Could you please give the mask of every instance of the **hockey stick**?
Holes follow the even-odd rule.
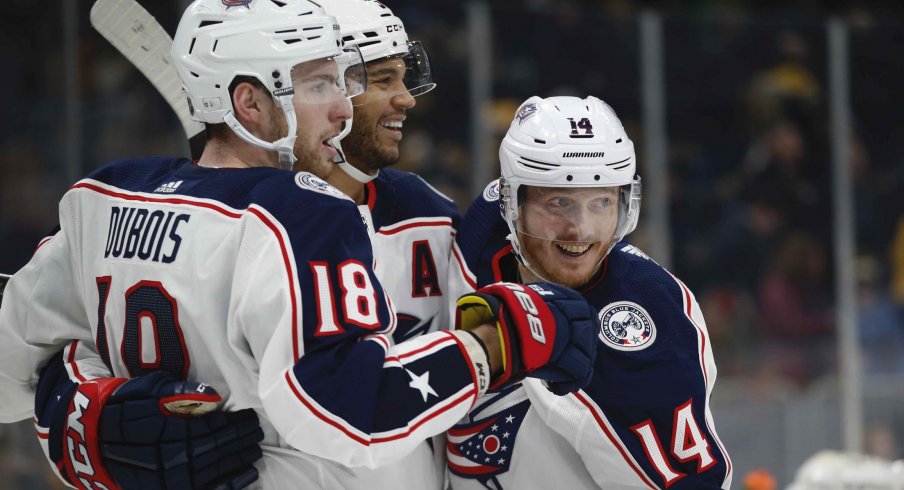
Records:
[[[96,0],[90,12],[90,20],[93,27],[138,69],[153,85],[164,98],[177,115],[189,140],[192,158],[197,160],[203,150],[206,137],[203,124],[191,119],[187,100],[178,74],[170,59],[173,40],[154,17],[147,12],[136,0]]]
[[[9,275],[0,273],[0,301],[2,301],[3,292],[10,277]]]

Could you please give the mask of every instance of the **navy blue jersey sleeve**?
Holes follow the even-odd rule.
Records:
[[[286,230],[270,243],[275,248],[282,247],[287,257],[282,277],[269,279],[288,282],[284,291],[291,299],[288,318],[274,317],[279,326],[268,343],[261,366],[261,396],[268,415],[283,437],[296,448],[351,466],[375,466],[402,457],[423,440],[448,428],[470,408],[477,396],[477,385],[470,358],[455,334],[446,331],[432,333],[394,346],[391,337],[396,320],[391,302],[374,273],[370,241],[355,204],[338,196],[322,196],[336,190],[325,186],[307,193],[317,198],[268,204],[260,219],[265,222],[267,213],[276,221],[272,228]],[[264,267],[252,272],[252,283],[266,281],[257,274],[274,275]],[[320,186],[319,179],[300,174],[304,186]],[[293,303],[300,307],[291,313]]]
[[[495,180],[487,186],[482,194],[471,205],[462,220],[456,240],[465,263],[469,269],[476,277],[477,288],[500,281],[517,281],[517,263],[507,238],[509,230],[501,214],[499,195],[499,181]]]

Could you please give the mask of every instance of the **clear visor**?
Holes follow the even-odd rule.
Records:
[[[435,88],[430,62],[425,49],[421,42],[407,42],[408,52],[374,60],[367,63],[367,79],[370,86],[379,86],[385,95],[392,97],[406,92],[414,97],[424,94]],[[366,105],[370,101],[365,97],[361,97],[352,101],[354,106]]]
[[[551,241],[559,245],[587,246],[597,244],[608,245],[615,233],[619,215],[619,187],[565,188],[523,186],[524,199],[519,206],[518,218],[514,222],[518,233],[535,239]]]
[[[367,76],[363,60],[357,46],[347,46],[337,55],[300,63],[294,66],[291,71],[292,85],[295,101],[304,104],[329,104],[343,99],[347,99],[363,93],[367,86]]]

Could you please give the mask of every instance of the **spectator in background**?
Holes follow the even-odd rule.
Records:
[[[810,48],[806,38],[799,31],[787,30],[780,33],[776,41],[780,60],[772,66],[756,74],[750,83],[748,95],[749,111],[754,127],[764,127],[781,118],[788,118],[808,128],[815,128],[819,123],[817,117],[821,110],[822,88],[810,65]]]
[[[825,248],[820,240],[804,232],[793,232],[782,242],[760,285],[758,295],[761,318],[761,327],[769,354],[779,354],[773,361],[780,364],[779,368],[788,378],[803,386],[819,375],[828,372],[834,355],[834,327],[827,269],[827,257]]]
[[[895,235],[890,247],[890,255],[892,276],[891,293],[895,301],[899,304],[904,304],[904,216],[900,216],[897,221]]]
[[[857,283],[858,323],[864,370],[868,374],[904,374],[904,319],[900,306],[893,302],[887,292],[878,260],[869,254],[857,258]]]

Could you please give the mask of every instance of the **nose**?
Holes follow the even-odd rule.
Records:
[[[333,102],[329,115],[331,122],[339,122],[349,120],[352,116],[352,103],[348,98],[342,97]]]
[[[400,93],[398,93],[392,97],[392,105],[397,109],[403,110],[407,110],[415,107],[416,103],[415,99],[408,90],[408,89],[403,86]]]
[[[581,241],[592,235],[591,213],[578,207],[570,212],[565,218],[565,225],[564,230],[565,236],[568,240]]]

